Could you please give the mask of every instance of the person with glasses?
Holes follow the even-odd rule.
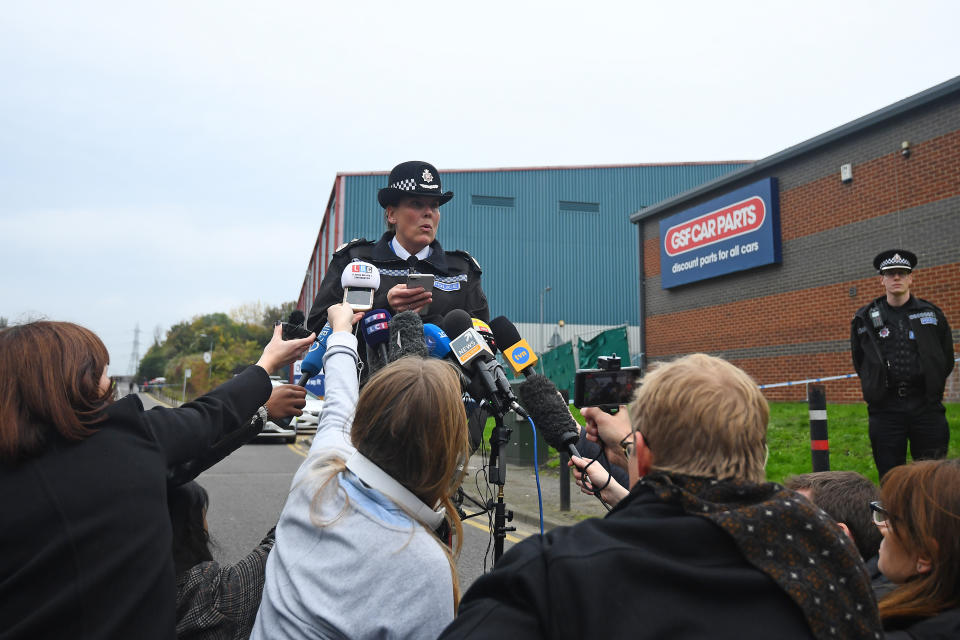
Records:
[[[383,208],[386,230],[377,242],[356,239],[338,248],[329,264],[308,316],[307,325],[312,331],[319,332],[327,321],[327,308],[343,300],[343,291],[340,280],[344,268],[352,261],[361,260],[371,263],[380,270],[380,286],[374,295],[373,308],[386,310],[393,314],[405,311],[422,311],[422,322],[438,324],[449,310],[461,309],[478,319],[489,322],[489,308],[481,283],[482,270],[476,260],[465,251],[445,251],[436,238],[441,218],[440,208],[454,197],[452,191],[442,191],[440,174],[432,164],[420,161],[408,161],[395,166],[389,176],[388,185],[378,191],[378,202]],[[434,274],[433,288],[406,286],[407,278],[411,273]],[[367,356],[361,331],[360,357],[366,366]]]
[[[862,474],[852,471],[833,470],[794,475],[785,479],[784,486],[800,494],[830,515],[856,546],[870,577],[874,593],[878,598],[892,590],[894,585],[878,570],[878,552],[882,536],[874,524],[870,503],[879,499],[879,487]]]
[[[921,461],[892,469],[883,479],[880,500],[870,503],[875,522],[883,537],[879,551],[879,569],[898,587],[879,601],[879,612],[888,640],[912,638],[916,640],[960,637],[960,459]]]
[[[778,484],[765,482],[766,438],[769,408],[755,382],[743,371],[719,358],[695,353],[651,369],[628,407],[630,433],[619,441],[627,459],[631,489],[604,519],[592,519],[523,540],[504,554],[492,572],[478,578],[465,594],[457,617],[441,638],[839,638],[879,639],[881,629],[873,593],[856,548],[825,513]]]
[[[913,271],[918,261],[914,253],[901,249],[893,249],[878,253],[872,264],[880,274],[884,294],[858,310],[851,323],[851,352],[869,414],[869,436],[878,473],[881,478],[893,467],[905,464],[908,442],[913,459],[937,459],[946,457],[949,441],[949,430],[942,399],[946,380],[955,366],[951,329],[943,312],[936,305],[912,295]]]

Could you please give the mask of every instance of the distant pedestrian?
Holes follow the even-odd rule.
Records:
[[[905,464],[908,440],[913,459],[937,459],[946,457],[949,441],[949,431],[942,399],[945,383],[954,366],[953,342],[950,327],[942,311],[935,305],[912,295],[913,270],[917,263],[916,254],[902,249],[892,249],[879,253],[872,263],[880,274],[885,294],[857,311],[851,325],[851,351],[869,413],[869,434],[875,462],[881,479],[892,467]]]

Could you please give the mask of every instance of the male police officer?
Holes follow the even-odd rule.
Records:
[[[955,365],[951,331],[943,312],[931,303],[911,295],[912,271],[917,263],[916,255],[906,250],[893,249],[877,254],[872,264],[879,271],[885,294],[857,311],[851,326],[851,347],[854,366],[859,376],[869,415],[869,435],[878,472],[881,478],[892,467],[905,464],[907,440],[914,459],[946,457],[949,440],[949,429],[941,401],[946,379]]]

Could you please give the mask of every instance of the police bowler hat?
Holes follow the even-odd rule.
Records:
[[[894,269],[905,269],[909,271],[913,270],[917,263],[917,258],[914,253],[901,249],[890,249],[882,252],[875,257],[873,261],[873,266],[882,274],[884,271]]]
[[[388,186],[379,190],[378,195],[378,201],[383,208],[397,204],[402,197],[421,196],[435,197],[439,199],[439,204],[443,205],[453,197],[453,191],[442,192],[441,183],[438,171],[433,165],[422,161],[407,161],[394,167],[389,176]]]

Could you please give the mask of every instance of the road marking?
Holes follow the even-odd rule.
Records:
[[[462,523],[476,528],[485,531],[489,531],[489,526],[486,524],[481,524],[477,522],[472,519],[468,520],[462,521]],[[530,534],[519,537],[510,534],[506,534],[505,539],[513,543],[521,542],[525,538]]]
[[[306,457],[309,452],[309,449],[305,448],[305,442],[302,446],[299,441],[294,444],[287,444],[286,447],[301,457]],[[484,531],[489,531],[489,528],[487,524],[481,524],[471,519],[463,521],[462,523]],[[521,535],[520,537],[513,535],[507,534],[505,539],[513,543],[521,542],[525,538],[529,536],[530,534]]]
[[[305,458],[309,452],[309,448],[306,448],[299,440],[295,443],[285,445],[292,451],[298,455]]]

